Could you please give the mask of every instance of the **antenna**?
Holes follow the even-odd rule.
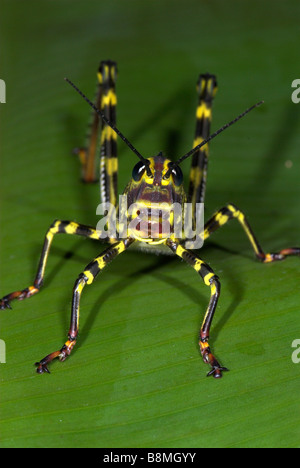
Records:
[[[186,159],[190,156],[192,155],[202,147],[222,132],[242,118],[251,111],[257,107],[258,107],[265,102],[263,100],[252,106],[246,110],[241,114],[233,120],[222,127],[215,132],[206,139],[191,150],[181,157],[176,161],[174,163],[170,164],[170,167],[166,173],[164,177],[167,178],[169,177],[171,173],[173,168],[179,165]]]
[[[138,157],[146,166],[146,168],[148,176],[152,176],[152,173],[149,167],[150,162],[149,160],[144,158],[138,151],[129,141],[118,128],[107,119],[103,112],[96,107],[87,97],[72,81],[67,78],[64,78],[66,82],[68,82],[83,98],[95,111],[109,127],[111,127],[115,132],[126,144]]]

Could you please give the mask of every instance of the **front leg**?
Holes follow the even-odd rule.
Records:
[[[42,251],[35,279],[32,285],[24,289],[15,291],[3,297],[0,301],[0,310],[11,308],[10,301],[17,300],[23,300],[32,296],[39,292],[43,283],[46,265],[52,242],[55,235],[60,234],[79,235],[103,242],[107,239],[101,239],[101,233],[92,227],[69,221],[56,220],[51,225],[46,234]]]
[[[98,274],[117,256],[126,250],[134,241],[131,237],[117,242],[107,249],[99,256],[95,258],[92,262],[88,264],[83,273],[81,273],[75,283],[73,291],[73,296],[71,310],[71,318],[70,327],[68,335],[68,339],[61,349],[51,353],[35,364],[37,367],[37,372],[41,374],[46,372],[50,374],[48,367],[50,362],[57,358],[61,361],[64,361],[70,354],[76,343],[79,326],[79,316],[80,300],[82,292],[85,286],[92,284]]]
[[[205,284],[210,287],[211,293],[210,299],[200,331],[199,340],[200,351],[204,361],[211,366],[211,371],[206,375],[212,375],[216,378],[222,378],[222,371],[228,371],[227,367],[222,367],[212,353],[208,342],[209,338],[210,328],[217,305],[220,294],[220,283],[218,278],[209,266],[192,252],[186,249],[176,242],[169,239],[167,242],[168,247],[177,255],[184,260],[198,272]]]
[[[71,322],[69,331],[68,335],[68,339],[61,349],[57,351],[51,353],[45,357],[41,361],[34,363],[37,367],[37,372],[41,374],[47,372],[45,373],[50,373],[47,365],[57,357],[60,361],[64,361],[70,354],[75,345],[78,333],[79,325],[79,307],[81,294],[84,287],[88,282],[87,276],[83,272],[78,278],[75,283],[73,291],[73,296],[71,314]]]

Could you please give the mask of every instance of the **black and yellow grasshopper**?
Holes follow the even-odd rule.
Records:
[[[117,256],[134,244],[156,252],[160,249],[183,259],[199,274],[205,285],[210,288],[210,299],[199,334],[199,345],[204,362],[210,365],[209,375],[220,378],[227,369],[221,366],[212,353],[208,342],[211,325],[220,294],[220,280],[209,265],[199,258],[193,248],[187,248],[187,238],[183,231],[180,236],[175,228],[185,217],[184,205],[188,203],[192,206],[192,227],[195,227],[198,206],[204,202],[208,159],[208,142],[260,104],[256,104],[210,136],[213,100],[217,89],[216,76],[208,74],[200,75],[197,85],[198,101],[196,112],[196,129],[193,149],[174,162],[164,157],[162,153],[148,158],[143,157],[116,126],[116,97],[115,86],[117,70],[114,61],[104,61],[99,65],[97,96],[95,105],[71,82],[67,80],[91,106],[93,110],[91,129],[86,147],[77,150],[82,166],[82,177],[85,182],[93,182],[96,177],[98,137],[101,130],[100,145],[100,182],[102,202],[111,207],[116,216],[114,220],[108,216],[108,228],[105,232],[92,227],[68,221],[56,220],[47,231],[35,280],[31,286],[4,296],[0,301],[0,309],[10,308],[11,301],[15,299],[22,300],[38,293],[43,283],[47,259],[53,239],[56,234],[78,235],[108,243],[109,247],[88,264],[84,270],[78,277],[74,285],[71,312],[71,321],[67,341],[60,349],[51,353],[36,364],[38,373],[49,372],[48,364],[57,357],[62,362],[69,356],[76,343],[79,325],[79,311],[81,294],[85,286],[91,284],[102,270]],[[243,213],[234,204],[228,204],[212,216],[198,233],[193,231],[193,241],[197,237],[203,241],[209,238],[212,233],[232,219],[236,219],[242,226],[251,244],[257,259],[265,263],[283,260],[287,255],[300,255],[300,248],[290,248],[282,250],[278,253],[264,253],[257,240]],[[124,209],[118,208],[117,176],[118,172],[117,145],[117,135],[121,138],[140,160],[133,169],[131,178],[123,194],[128,199]],[[186,193],[183,186],[183,176],[179,164],[192,155],[188,192]],[[123,229],[123,219],[129,221],[129,228]],[[173,204],[182,208],[174,214]],[[129,211],[131,205],[135,205],[135,210]],[[121,228],[126,235],[120,235]]]

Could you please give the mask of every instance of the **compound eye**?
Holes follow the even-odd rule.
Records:
[[[173,179],[174,183],[176,186],[180,186],[183,182],[183,174],[179,166],[177,166],[173,168],[171,172]]]
[[[146,168],[145,164],[141,161],[134,166],[132,173],[132,178],[137,182],[141,180],[142,176],[143,175]]]

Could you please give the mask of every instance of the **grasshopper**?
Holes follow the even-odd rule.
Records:
[[[70,355],[76,343],[78,334],[80,299],[85,286],[92,284],[100,272],[115,258],[133,245],[137,245],[147,251],[166,253],[180,257],[196,271],[210,291],[210,297],[199,335],[199,345],[203,361],[210,366],[209,374],[216,378],[222,377],[222,372],[229,370],[220,364],[212,352],[209,343],[210,328],[220,295],[220,280],[211,267],[197,255],[194,249],[187,248],[187,239],[184,233],[180,237],[175,228],[185,217],[184,204],[191,204],[192,221],[194,227],[199,205],[204,204],[209,151],[207,143],[262,103],[262,100],[210,135],[213,102],[217,88],[216,76],[209,74],[200,74],[197,84],[198,102],[196,110],[196,130],[192,149],[175,161],[166,158],[162,153],[148,158],[143,157],[116,126],[116,109],[117,101],[115,88],[117,71],[116,63],[112,61],[102,61],[97,74],[98,82],[95,104],[88,99],[70,80],[66,79],[89,104],[92,108],[92,123],[86,146],[76,150],[81,162],[83,180],[88,183],[96,180],[97,141],[100,132],[100,186],[102,202],[112,209],[115,214],[115,220],[108,216],[107,221],[108,229],[105,231],[89,226],[70,221],[56,220],[52,223],[46,234],[36,276],[32,285],[4,296],[0,301],[0,309],[11,308],[10,304],[12,300],[23,300],[32,296],[39,292],[43,283],[48,255],[54,236],[58,234],[78,235],[108,244],[108,247],[89,263],[75,281],[72,300],[70,327],[67,340],[61,348],[51,353],[36,363],[38,373],[50,373],[48,366],[50,362],[57,358],[62,362]],[[286,248],[277,253],[264,253],[251,228],[243,212],[233,204],[227,204],[208,220],[200,231],[192,235],[203,242],[209,238],[211,234],[231,220],[236,219],[245,231],[257,259],[264,263],[282,260],[291,255],[300,255],[300,248]],[[118,173],[117,142],[118,135],[139,159],[132,172],[132,176],[123,193],[127,200],[127,205],[121,209],[118,205],[117,177]],[[183,184],[183,176],[180,166],[183,160],[192,157],[188,189],[186,193]],[[125,230],[126,236],[120,236],[121,220],[129,220],[129,229]],[[171,207],[175,204],[179,207],[175,215]],[[135,210],[129,211],[131,205],[135,205]]]

